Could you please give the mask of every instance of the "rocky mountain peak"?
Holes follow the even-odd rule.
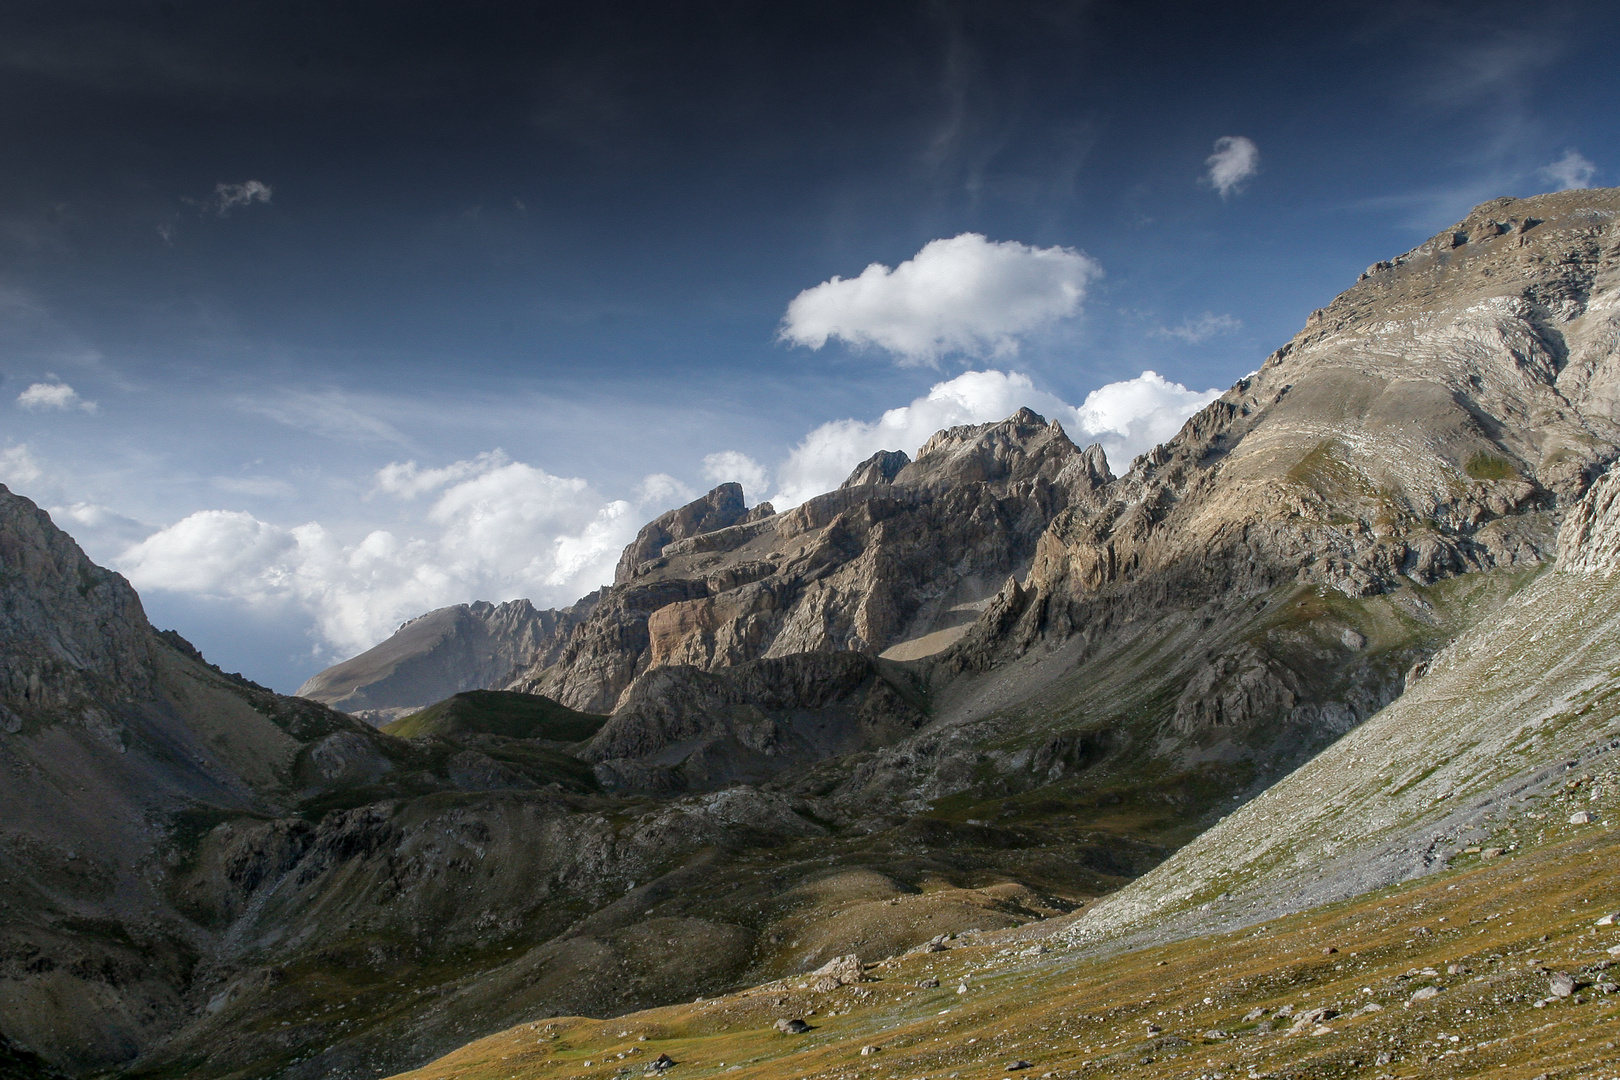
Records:
[[[1009,418],[996,423],[953,427],[936,433],[920,449],[916,459],[901,470],[895,479],[896,484],[937,488],[979,483],[1010,485],[1037,479],[1054,480],[1079,452],[1058,423],[1050,423],[1028,408],[1021,408]]]
[[[886,451],[879,451],[858,465],[843,483],[840,488],[862,487],[867,485],[892,483],[901,470],[911,463],[910,457],[903,451]]]
[[[738,524],[747,514],[742,486],[734,481],[719,485],[700,498],[656,518],[641,529],[636,538],[625,550],[615,571],[615,584],[620,584],[631,578],[637,565],[658,557],[665,546],[674,541]]]

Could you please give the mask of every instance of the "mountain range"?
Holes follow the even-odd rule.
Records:
[[[1282,348],[1122,474],[1034,412],[937,433],[914,456],[886,451],[859,465],[841,487],[779,513],[727,484],[643,527],[605,588],[561,612],[481,602],[430,612],[286,698],[213,667],[176,633],[153,629],[124,579],[95,565],[27,498],[0,492],[0,808],[0,1061],[19,1074],[151,1077],[373,1077],[419,1066],[482,1037],[584,1030],[562,1016],[618,1017],[723,993],[732,1026],[754,1022],[765,986],[777,1012],[869,1004],[860,961],[917,964],[963,940],[1026,942],[1032,995],[1048,949],[1073,968],[1340,905],[1513,847],[1526,799],[1567,799],[1615,746],[1620,506],[1620,190],[1590,190],[1488,202],[1409,253],[1373,265]],[[548,1050],[533,1069],[619,1070]]]

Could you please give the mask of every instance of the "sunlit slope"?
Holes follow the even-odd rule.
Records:
[[[1034,929],[956,940],[947,952],[916,953],[872,966],[865,982],[819,993],[798,977],[735,995],[606,1020],[566,1018],[523,1024],[470,1045],[406,1076],[416,1080],[512,1080],[643,1075],[664,1054],[675,1077],[890,1078],[999,1076],[1188,1078],[1203,1077],[1468,1077],[1605,1076],[1620,1068],[1620,1001],[1610,949],[1620,948],[1620,927],[1596,925],[1620,897],[1620,837],[1612,825],[1549,823],[1544,838],[1513,854],[1246,929],[1100,957],[1087,947],[1032,941]],[[1613,764],[1578,791],[1579,803],[1612,823],[1620,797]],[[773,1024],[797,1016],[812,1025],[804,1035],[781,1034]]]
[[[1193,841],[1162,865],[1103,903],[1074,930],[1083,939],[1147,930],[1159,937],[1225,921],[1244,922],[1344,897],[1439,869],[1458,855],[1472,859],[1494,821],[1527,796],[1556,788],[1611,750],[1620,734],[1620,579],[1604,574],[1550,570],[1531,580],[1503,606],[1500,616],[1474,628],[1438,654],[1402,697],[1288,777]]]

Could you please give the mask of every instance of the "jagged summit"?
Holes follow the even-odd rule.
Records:
[[[688,665],[710,671],[759,659],[830,650],[879,654],[894,650],[912,658],[940,651],[960,634],[1009,575],[1023,576],[1046,524],[1073,501],[1087,499],[1109,479],[1098,447],[1082,455],[1058,426],[1025,409],[1005,421],[953,428],[930,439],[914,461],[899,452],[882,452],[859,466],[844,485],[780,514],[743,509],[740,488],[729,484],[647,526],[621,559],[617,581],[554,659],[537,660],[510,687],[545,694],[577,709],[609,712],[621,703],[635,679],[663,665]]]

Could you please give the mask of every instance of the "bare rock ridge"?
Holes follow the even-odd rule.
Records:
[[[808,652],[855,651],[875,655],[903,642],[966,625],[1009,576],[1025,574],[1046,524],[1073,502],[1089,499],[1112,479],[1099,449],[1082,454],[1060,429],[1026,409],[999,423],[949,429],[934,436],[912,462],[901,453],[882,453],[860,465],[846,484],[782,514],[742,510],[740,489],[729,484],[649,525],[621,559],[616,583],[576,628],[555,659],[541,658],[510,685],[589,711],[610,711],[623,702],[634,679],[657,667],[683,665],[711,671],[756,660]]]
[[[388,639],[369,650],[317,674],[301,686],[296,694],[383,723],[467,690],[505,686],[520,668],[554,660],[569,632],[587,615],[600,594],[594,593],[565,609],[536,610],[527,599],[495,604],[481,601],[438,609],[406,622]]]

